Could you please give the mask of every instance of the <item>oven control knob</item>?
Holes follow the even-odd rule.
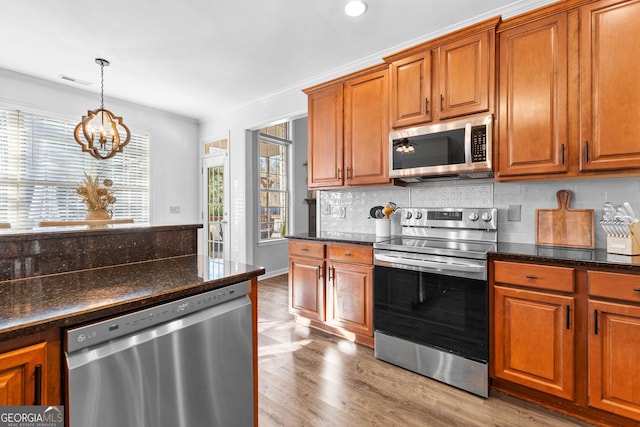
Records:
[[[468,214],[468,219],[473,222],[477,221],[479,218],[478,213],[476,212],[472,212]]]
[[[489,212],[486,212],[482,213],[481,219],[486,222],[488,222],[492,220],[492,216]]]
[[[412,217],[412,213],[411,211],[407,211],[406,214],[406,219],[411,219]]]
[[[423,215],[422,214],[421,212],[417,212],[416,215],[416,219],[419,220],[421,219]]]

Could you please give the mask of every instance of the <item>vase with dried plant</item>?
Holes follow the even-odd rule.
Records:
[[[84,182],[76,187],[76,193],[82,197],[87,209],[86,220],[107,220],[112,219],[113,211],[108,209],[110,205],[114,204],[116,200],[112,189],[113,183],[111,179],[105,179],[100,183],[99,176],[93,177],[85,173]]]

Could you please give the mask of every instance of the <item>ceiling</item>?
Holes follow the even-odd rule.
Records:
[[[465,25],[501,14],[504,18],[555,0],[450,0],[436,3],[428,0],[367,0],[368,10],[362,17],[354,18],[343,13],[347,0],[113,0],[107,2],[74,0],[23,0],[0,2],[0,68],[26,74],[100,93],[100,68],[93,60],[99,57],[108,59],[112,64],[105,68],[105,98],[118,98],[197,119],[205,119],[219,112],[234,109],[291,90],[297,90],[381,61],[381,57]],[[85,86],[63,80],[61,75],[92,83]]]

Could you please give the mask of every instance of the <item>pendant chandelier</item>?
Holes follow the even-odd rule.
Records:
[[[87,116],[83,116],[82,120],[76,127],[74,133],[75,140],[81,145],[83,152],[87,152],[97,159],[107,159],[114,156],[118,152],[122,152],[123,148],[127,145],[130,139],[130,132],[128,128],[122,121],[122,117],[117,117],[108,110],[104,109],[104,67],[110,64],[108,60],[96,58],[95,62],[100,65],[101,71],[101,103],[100,108],[92,111],[88,111]]]

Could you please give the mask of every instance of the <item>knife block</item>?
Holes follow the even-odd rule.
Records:
[[[640,255],[640,221],[629,225],[630,237],[613,236],[609,235],[607,237],[607,252],[609,253],[625,255]]]

